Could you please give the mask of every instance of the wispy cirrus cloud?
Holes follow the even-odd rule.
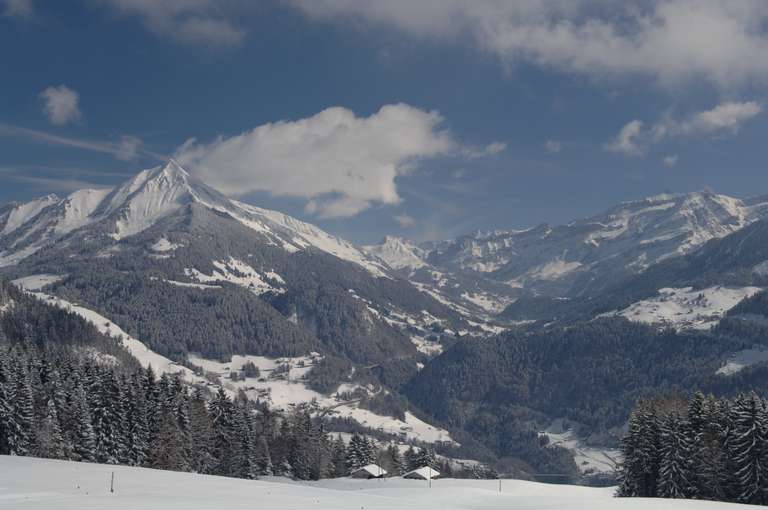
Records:
[[[223,10],[224,3],[214,0],[94,0],[95,2],[120,14],[137,18],[151,32],[160,37],[164,37],[179,43],[200,46],[224,48],[240,45],[245,39],[246,31],[238,25],[236,13]]]
[[[0,12],[3,16],[15,18],[30,18],[34,13],[32,0],[0,0]]]
[[[705,136],[732,134],[738,132],[742,125],[760,114],[763,109],[762,105],[754,100],[747,102],[724,102],[709,110],[698,112],[684,118],[676,118],[667,116],[647,127],[642,120],[635,119],[624,125],[614,139],[604,145],[607,150],[631,156],[643,155],[650,146],[676,137]]]
[[[74,148],[111,155],[120,160],[131,161],[143,156],[160,160],[166,159],[166,156],[144,149],[139,138],[125,134],[115,141],[100,141],[62,136],[18,126],[0,123],[0,136],[8,136],[19,137],[37,142]]]

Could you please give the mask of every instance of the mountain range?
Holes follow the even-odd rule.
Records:
[[[37,297],[86,317],[101,331],[118,335],[136,357],[189,375],[188,383],[210,380],[279,406],[310,399],[364,427],[422,441],[445,443],[463,454],[518,459],[529,472],[573,468],[573,460],[554,450],[542,449],[539,438],[553,422],[569,421],[580,437],[596,448],[610,447],[636,399],[651,391],[689,391],[695,387],[724,393],[765,386],[763,336],[767,312],[763,290],[768,285],[768,197],[741,200],[707,191],[684,194],[666,194],[617,205],[600,214],[563,225],[476,233],[449,240],[421,244],[389,235],[380,244],[359,247],[298,219],[231,199],[197,180],[174,161],[141,172],[113,189],[79,190],[63,198],[53,195],[0,207],[0,273]],[[224,381],[232,371],[241,371],[247,362],[262,363],[273,375]]]

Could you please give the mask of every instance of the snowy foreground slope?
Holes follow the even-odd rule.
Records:
[[[180,509],[186,510],[275,508],[283,510],[305,510],[311,508],[320,510],[451,509],[536,509],[540,510],[587,509],[603,510],[618,509],[692,509],[713,510],[740,507],[732,504],[689,501],[612,498],[612,490],[505,480],[500,495],[497,481],[437,479],[430,490],[426,482],[397,479],[373,480],[369,481],[342,479],[303,483],[280,479],[265,481],[251,481],[137,468],[0,456],[0,508],[9,510],[64,509],[82,510],[97,509],[123,510]],[[115,471],[115,493],[109,493],[110,476]]]

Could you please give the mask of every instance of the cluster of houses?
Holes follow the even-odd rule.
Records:
[[[350,474],[351,478],[366,479],[384,478],[387,474],[387,471],[381,467],[375,464],[370,464],[359,468],[351,472]],[[401,477],[406,479],[431,480],[438,478],[441,474],[436,470],[428,466],[416,469],[405,474]]]

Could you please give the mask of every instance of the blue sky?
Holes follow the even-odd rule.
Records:
[[[161,3],[148,0],[0,0],[0,202],[94,186],[110,186],[172,154],[204,181],[243,200],[298,216],[354,241],[368,243],[390,232],[419,240],[450,237],[478,229],[521,228],[544,222],[559,223],[596,213],[613,204],[666,191],[692,191],[706,188],[740,197],[768,193],[765,174],[767,122],[764,103],[768,69],[768,3],[759,1],[652,0],[624,3],[601,0],[531,0],[527,1],[393,0],[378,3],[359,0],[167,0]]]

